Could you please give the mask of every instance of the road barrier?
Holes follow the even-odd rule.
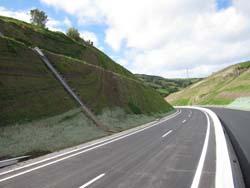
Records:
[[[0,161],[0,168],[12,165],[17,163],[21,160],[29,158],[31,156],[20,156],[22,157],[11,158],[13,159],[8,159]]]

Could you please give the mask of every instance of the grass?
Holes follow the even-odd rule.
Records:
[[[0,145],[1,157],[7,156],[12,157],[31,154],[35,157],[43,154],[48,153],[72,146],[100,137],[104,136],[108,134],[97,128],[93,125],[91,121],[84,116],[79,109],[74,109],[60,115],[37,121],[33,121],[29,123],[12,125],[10,126],[0,127]]]
[[[136,74],[137,77],[147,86],[149,86],[155,89],[164,97],[168,96],[170,94],[181,90],[184,88],[188,87],[188,86],[201,80],[200,78],[179,79],[167,79],[162,77],[149,75],[141,74]]]
[[[233,108],[241,109],[246,110],[250,110],[250,97],[241,97],[239,98],[238,98],[228,105],[226,106]]]
[[[82,100],[97,116],[100,121],[114,131],[121,131],[148,122],[173,110],[173,109],[168,103],[164,101],[161,95],[153,89],[144,85],[131,73],[121,66],[113,62],[110,58],[100,51],[92,46],[85,46],[70,39],[62,33],[49,31],[14,19],[4,17],[0,17],[0,31],[8,37],[0,37],[0,141],[0,158],[11,157],[30,154],[34,157],[51,152],[72,146],[110,134],[97,127],[79,111],[78,106],[67,93],[44,64],[39,57],[29,46],[38,46],[47,50],[43,50],[56,68]]]
[[[59,32],[53,32],[47,29],[42,28],[22,21],[11,18],[0,16],[0,31],[6,36],[14,39],[18,41],[22,42],[26,45],[32,47],[37,46],[43,49],[56,53],[61,54],[78,59],[82,60],[95,65],[128,77],[135,78],[133,74],[115,62],[95,47],[91,46],[86,43],[79,43],[73,40],[68,37],[63,33]]]
[[[183,99],[179,99],[174,102],[173,105],[181,106],[184,105],[188,105],[189,103],[189,99],[181,98]]]
[[[56,81],[51,73],[47,69],[42,62],[34,52],[20,43],[9,39],[0,37],[0,79],[0,126],[4,126],[9,124],[27,122],[36,119],[57,115],[77,107],[74,101],[68,95],[60,84]]]
[[[1,159],[25,155],[30,155],[35,157],[69,147],[81,144],[88,141],[109,135],[109,133],[97,128],[79,109],[74,109],[59,115],[44,119],[23,124],[16,124],[4,127],[0,127],[0,157]],[[112,109],[105,109],[102,114],[97,117],[112,130],[118,132],[155,120],[157,118],[165,116],[166,114],[145,115],[127,114],[122,108],[116,108]]]
[[[12,39],[0,37],[0,55],[0,105],[4,107],[0,109],[0,126],[3,126],[16,123],[22,123],[56,115],[77,107],[76,103],[69,96],[36,54],[30,49],[23,44]],[[108,108],[120,107],[125,109],[129,113],[135,113],[135,105],[139,112],[149,114],[151,113],[166,112],[172,109],[160,96],[157,92],[143,85],[138,81],[106,70],[100,67],[92,65],[80,60],[52,53],[46,51],[46,53],[58,70],[81,97],[84,102],[88,105],[91,110],[97,114],[101,113],[103,109]]]
[[[236,99],[242,97],[246,97],[250,95],[250,62],[245,62],[243,63],[239,63],[224,69],[206,78],[201,81],[194,84],[180,92],[172,94],[166,98],[170,103],[175,105],[180,103],[185,104],[182,100],[187,100],[190,102],[187,104],[205,104],[224,105],[228,105]]]
[[[46,55],[56,68],[64,77],[67,81],[70,86],[77,92],[80,97],[86,104],[89,108],[93,110],[96,114],[100,114],[104,110],[102,109],[119,107],[125,109],[129,113],[144,114],[163,113],[168,111],[173,108],[167,103],[162,98],[156,91],[149,87],[145,86],[135,79],[133,79],[117,74],[112,73],[114,72],[106,71],[105,69],[87,64],[86,62],[56,54],[45,51]]]

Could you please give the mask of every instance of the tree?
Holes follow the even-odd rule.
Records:
[[[37,26],[45,28],[46,24],[48,20],[48,18],[44,11],[42,11],[38,9],[32,9],[34,10],[30,10],[31,19],[30,19],[32,24],[37,25]]]
[[[67,33],[67,36],[75,40],[80,42],[81,41],[84,39],[81,39],[80,34],[76,28],[71,27],[71,28],[68,29],[66,35]]]

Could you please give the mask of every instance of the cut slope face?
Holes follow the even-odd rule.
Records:
[[[83,60],[87,62],[104,68],[105,69],[118,73],[125,76],[135,78],[133,74],[115,62],[99,50],[96,48],[86,43],[81,44],[71,39],[64,34],[60,32],[53,32],[46,29],[40,28],[30,24],[14,19],[0,16],[0,31],[3,35],[17,40],[22,42],[28,46],[38,46],[38,47],[46,50],[78,59]]]
[[[64,113],[72,109],[79,107],[66,92],[43,63],[40,58],[33,50],[23,43],[17,41],[6,37],[0,37],[0,78],[0,103],[1,107],[0,112],[0,126],[31,121],[43,118],[47,118]],[[55,67],[66,79],[68,83],[78,94],[84,103],[96,114],[101,114],[104,110],[119,107],[128,113],[135,114],[149,114],[164,113],[173,109],[168,103],[167,104],[157,92],[150,88],[145,86],[139,81],[132,76],[115,72],[106,67],[92,64],[82,60],[76,59],[44,50],[45,53],[51,62]]]
[[[46,55],[55,68],[60,72],[67,81],[70,86],[76,91],[81,98],[83,102],[97,114],[101,113],[103,109],[107,108],[111,108],[120,107],[124,109],[130,113],[146,114],[155,113],[161,113],[166,112],[172,109],[162,98],[157,92],[150,88],[145,86],[140,82],[136,80],[111,72],[97,66],[90,65],[85,62],[70,58],[60,55],[45,51]]]
[[[240,63],[229,67],[218,72],[199,82],[194,84],[187,88],[179,92],[172,94],[166,98],[171,104],[176,105],[186,105],[199,104],[206,105],[210,104],[221,105],[225,105],[229,104],[236,99],[240,97],[245,97],[250,96],[250,62],[243,62],[245,63]]]
[[[173,109],[155,90],[142,84],[134,75],[124,68],[114,62],[107,56],[94,47],[84,44],[80,44],[72,40],[63,34],[42,29],[20,21],[8,18],[0,17],[0,30],[5,36],[0,36],[0,140],[0,158],[3,159],[23,155],[30,155],[34,157],[75,145],[107,135],[111,132],[115,132],[125,130],[154,120],[165,115]],[[38,54],[29,47],[39,46],[59,73],[89,109],[94,112],[100,122],[108,128],[108,130],[101,129],[93,124],[93,123],[80,109],[71,96],[67,93],[59,82],[52,73],[45,65]]]
[[[19,122],[28,121],[44,117],[53,116],[70,110],[77,107],[73,100],[70,98],[63,88],[54,78],[37,55],[33,51],[22,44],[9,39],[0,37],[0,103],[0,126]]]

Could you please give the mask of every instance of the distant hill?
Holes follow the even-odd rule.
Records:
[[[179,91],[188,86],[201,80],[202,80],[201,78],[197,78],[181,79],[169,79],[158,76],[149,75],[141,74],[136,74],[137,77],[144,82],[144,84],[153,88],[159,92],[163,97],[165,97],[172,93]]]
[[[240,98],[250,97],[250,62],[245,62],[230,66],[216,73],[215,73],[201,81],[198,82],[178,92],[172,94],[165,98],[172,104],[175,105],[191,105],[195,104],[208,105],[227,105]]]
[[[61,32],[54,32],[14,19],[0,16],[0,32],[5,36],[0,38],[0,120],[0,126],[39,119],[57,115],[78,107],[68,95],[46,67],[36,53],[32,51],[31,47],[37,46],[41,48],[48,58],[80,97],[96,115],[101,114],[104,109],[122,108],[126,113],[139,114],[152,114],[166,112],[173,110],[171,106],[163,100],[161,96],[151,88],[144,85],[129,71],[115,62],[102,52],[93,46],[84,43],[81,44],[71,39]]]

